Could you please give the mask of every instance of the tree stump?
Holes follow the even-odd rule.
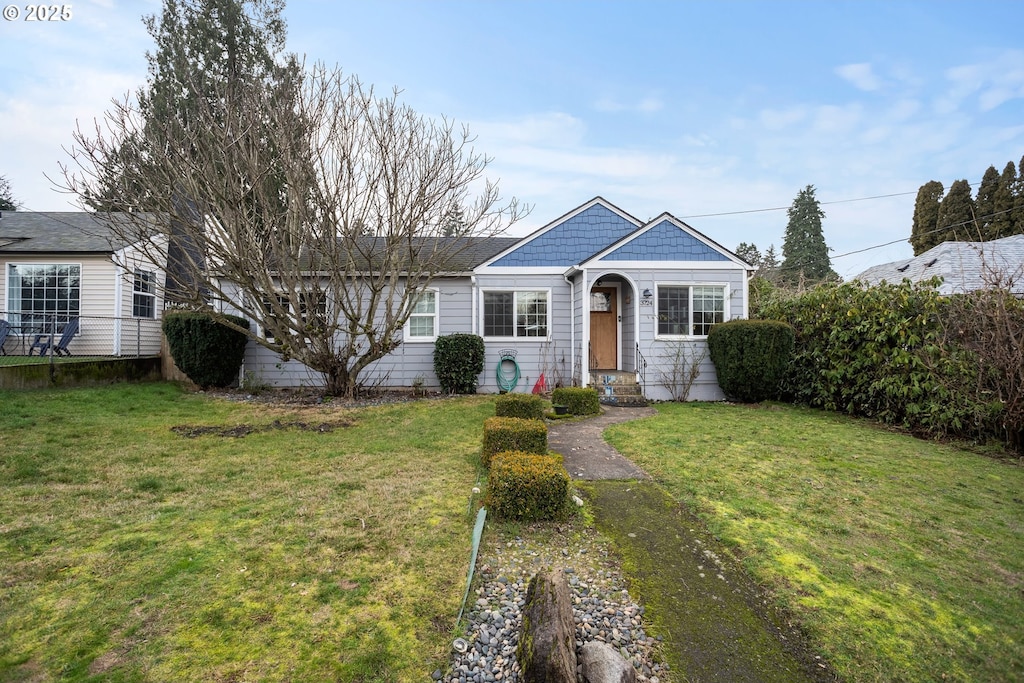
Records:
[[[531,579],[527,593],[517,654],[524,683],[576,683],[575,629],[569,585],[564,573],[560,568],[547,572],[540,572]]]

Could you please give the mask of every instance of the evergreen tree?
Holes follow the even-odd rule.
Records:
[[[1024,156],[1022,156],[1017,168],[1018,173],[1013,192],[1014,202],[1013,225],[1011,234],[1024,234]]]
[[[940,204],[937,222],[937,239],[932,246],[948,241],[969,241],[979,238],[974,218],[975,216],[974,205],[968,181],[961,179],[954,182]]]
[[[147,85],[135,94],[144,119],[135,136],[126,138],[105,165],[105,171],[84,201],[96,210],[148,209],[161,203],[152,199],[152,193],[170,193],[174,189],[141,186],[135,179],[146,176],[147,156],[139,150],[146,148],[141,138],[158,130],[166,151],[191,156],[196,146],[201,145],[211,118],[223,122],[225,113],[237,105],[246,89],[255,88],[277,89],[283,98],[295,93],[302,75],[295,55],[282,55],[285,42],[285,23],[282,18],[283,0],[165,0],[160,15],[147,15],[143,20],[156,45],[156,52],[147,52],[149,75]],[[278,182],[278,174],[271,172],[262,182]]]
[[[0,211],[17,211],[17,203],[13,196],[9,181],[4,176],[0,176]]]
[[[751,243],[742,242],[735,248],[735,254],[745,262],[756,268],[761,264],[762,257],[760,252],[756,245]]]
[[[974,204],[976,222],[975,226],[976,234],[975,239],[986,241],[997,237],[993,229],[993,222],[995,210],[995,198],[999,187],[1000,175],[994,166],[990,165],[986,170],[976,192]]]
[[[809,185],[800,191],[788,211],[789,220],[784,234],[782,273],[785,280],[792,284],[805,280],[810,283],[818,283],[835,274],[831,269],[828,251],[822,229],[822,219],[826,216],[815,196],[815,189],[813,185]]]
[[[997,239],[1014,234],[1014,218],[1015,198],[1014,193],[1017,182],[1017,173],[1013,160],[1006,164],[1001,175],[993,197],[991,222],[989,224],[990,239]]]
[[[912,233],[909,241],[916,256],[926,251],[934,246],[940,241],[937,228],[939,210],[944,191],[942,182],[931,180],[920,187],[917,195],[913,217]]]
[[[780,278],[780,264],[777,251],[772,243],[762,256],[756,276],[765,279],[773,284],[779,284]]]

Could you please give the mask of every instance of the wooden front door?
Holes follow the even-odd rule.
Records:
[[[616,370],[618,357],[617,348],[618,320],[617,309],[617,292],[616,288],[595,287],[591,290],[590,301],[590,369]]]

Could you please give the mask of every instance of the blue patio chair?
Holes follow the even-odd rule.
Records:
[[[79,327],[79,318],[71,318],[65,325],[63,332],[56,344],[53,345],[53,354],[59,356],[70,356],[70,351],[66,348],[74,336],[78,333]],[[48,334],[38,334],[29,349],[28,355],[33,355],[33,350],[38,349],[40,356],[46,355],[50,348],[53,336]]]
[[[0,355],[6,355],[6,351],[3,348],[11,329],[10,324],[5,320],[0,320]]]

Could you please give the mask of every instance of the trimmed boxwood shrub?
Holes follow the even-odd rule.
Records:
[[[769,320],[734,320],[725,323],[714,325],[710,331],[707,342],[711,359],[715,366],[718,382],[726,396],[732,400],[743,402],[756,402],[778,398],[781,385],[792,363],[795,336],[793,327],[783,321]]]
[[[497,416],[504,417],[516,417],[526,419],[544,419],[545,401],[539,396],[532,394],[507,393],[499,396],[496,400],[495,411]]]
[[[547,428],[543,421],[510,417],[492,417],[485,419],[482,455],[482,461],[485,467],[490,466],[492,456],[499,452],[506,451],[519,451],[545,455],[548,451]]]
[[[597,390],[592,388],[570,387],[555,388],[552,394],[552,404],[557,405],[564,405],[568,407],[568,413],[572,415],[586,415],[599,414],[601,410]]]
[[[488,492],[485,504],[491,513],[502,519],[529,521],[561,519],[565,517],[568,509],[569,475],[559,460],[555,457],[515,451],[495,454],[488,478]]]
[[[238,372],[243,360],[247,336],[214,320],[206,312],[174,311],[165,314],[162,325],[173,360],[180,370],[186,374],[192,382],[204,389],[211,387],[227,387],[238,380]],[[228,315],[224,317],[240,327],[249,329],[249,321],[240,317]]]
[[[435,343],[433,359],[435,373],[444,392],[460,394],[476,394],[478,376],[483,372],[485,349],[482,337],[472,334],[458,333],[438,337]]]

